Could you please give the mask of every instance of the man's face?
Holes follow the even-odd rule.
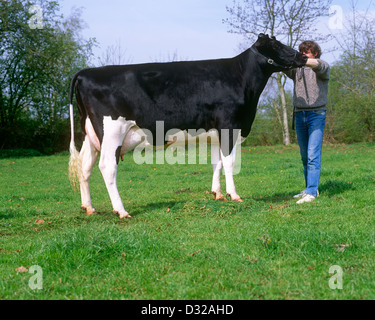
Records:
[[[317,54],[313,54],[309,49],[307,52],[302,52],[302,54],[304,54],[310,59],[316,59]]]

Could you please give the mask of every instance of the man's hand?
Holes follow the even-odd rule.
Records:
[[[311,68],[315,68],[319,66],[319,61],[316,59],[308,59],[306,63],[306,66]]]

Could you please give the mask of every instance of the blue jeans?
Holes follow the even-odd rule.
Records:
[[[300,152],[304,170],[305,181],[306,189],[305,188],[306,193],[316,197],[317,196],[321,170],[321,158],[323,138],[326,116],[326,110],[318,110],[316,111],[306,111],[296,112],[295,117],[295,125]]]

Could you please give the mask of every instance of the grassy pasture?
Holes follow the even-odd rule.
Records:
[[[212,195],[206,193],[211,187],[212,171],[210,165],[136,165],[129,154],[119,166],[118,185],[125,207],[134,218],[122,221],[112,213],[108,194],[97,166],[94,170],[91,182],[93,204],[99,214],[89,217],[80,210],[80,195],[72,190],[67,175],[68,153],[47,157],[7,158],[0,161],[0,299],[260,299],[375,299],[375,144],[370,144],[324,146],[320,196],[315,203],[298,206],[292,196],[303,188],[303,173],[297,146],[249,147],[242,150],[242,170],[235,178],[237,190],[245,202],[239,203],[212,201]],[[28,284],[33,275],[27,271],[36,264],[42,271],[43,288],[33,290]],[[335,274],[328,273],[332,265],[342,268],[343,289],[331,289],[329,284]]]

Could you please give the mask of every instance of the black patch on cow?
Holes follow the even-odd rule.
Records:
[[[117,166],[119,163],[119,159],[121,154],[121,150],[122,146],[119,146],[116,151],[116,160]]]

